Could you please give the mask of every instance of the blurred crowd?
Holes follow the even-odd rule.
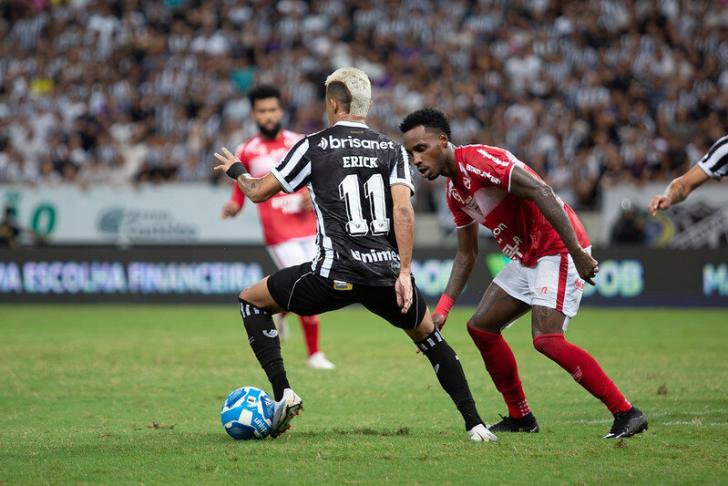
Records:
[[[285,127],[307,133],[324,127],[322,100],[325,75],[343,65],[356,65],[370,74],[375,90],[370,126],[398,138],[397,124],[409,111],[434,105],[450,116],[455,143],[486,143],[505,147],[536,169],[565,199],[579,209],[594,208],[604,185],[669,178],[682,172],[705,152],[712,142],[728,131],[728,4],[722,0],[604,0],[592,2],[544,0],[284,0],[280,1],[186,0],[13,0],[0,2],[0,182],[45,184],[71,181],[83,184],[213,180],[211,152],[222,146],[234,147],[256,132],[245,93],[259,81],[281,86],[289,114]],[[425,185],[416,203],[421,211],[439,207],[435,193]]]

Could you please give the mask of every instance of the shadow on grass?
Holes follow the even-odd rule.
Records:
[[[400,427],[396,429],[376,429],[369,427],[356,427],[351,429],[335,428],[330,430],[294,432],[295,435],[306,437],[320,437],[330,435],[339,436],[343,435],[350,436],[376,436],[383,437],[406,436],[410,436],[410,429],[407,427]]]
[[[369,427],[355,427],[353,428],[344,428],[324,429],[315,431],[311,430],[299,431],[292,430],[280,436],[280,439],[265,439],[281,442],[288,442],[292,440],[302,440],[309,441],[312,439],[322,440],[329,439],[337,439],[343,436],[396,437],[407,437],[411,435],[409,427],[401,427],[394,429],[377,429]],[[236,441],[224,434],[200,434],[196,436],[196,440],[206,443],[232,442],[233,443],[246,441]],[[260,442],[255,440],[250,442]]]

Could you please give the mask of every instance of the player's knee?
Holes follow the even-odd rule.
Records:
[[[548,346],[544,343],[543,339],[538,339],[541,337],[539,336],[538,336],[533,339],[532,343],[534,348],[539,352],[543,354],[545,354],[545,350],[546,350]]]
[[[467,328],[471,328],[492,333],[496,333],[500,332],[500,328],[498,327],[493,328],[486,320],[479,319],[477,315],[474,315],[467,320]]]
[[[273,312],[276,310],[271,307],[270,303],[266,301],[265,296],[261,294],[260,287],[253,286],[245,289],[239,293],[239,302],[247,304],[256,308],[262,311]]]
[[[251,297],[249,288],[244,288],[239,294],[239,300],[249,302]]]
[[[240,292],[239,297],[239,301],[248,303],[257,307],[263,307],[256,296],[251,287],[248,287]]]
[[[565,341],[563,334],[555,333],[550,334],[544,334],[536,335],[533,339],[533,345],[535,349],[546,356],[550,356],[557,353],[563,345]]]

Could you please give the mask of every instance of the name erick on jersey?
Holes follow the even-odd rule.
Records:
[[[302,205],[304,201],[306,188],[291,194],[280,193],[268,200],[257,205],[262,226],[266,245],[271,246],[297,238],[314,236],[316,232],[316,219],[313,211],[303,209]],[[275,140],[267,139],[258,134],[237,148],[236,155],[249,173],[254,177],[262,177],[268,174],[281,160],[292,146],[304,136],[287,130],[281,130]],[[231,200],[236,202],[241,208],[244,204],[245,198],[238,185],[234,184]]]
[[[510,176],[514,167],[518,166],[540,179],[534,171],[508,151],[500,148],[483,145],[468,145],[456,148],[455,157],[457,168],[457,177],[455,182],[448,178],[446,189],[447,201],[457,227],[463,227],[476,222],[482,224],[491,230],[498,245],[506,256],[514,260],[519,260],[524,266],[533,267],[539,258],[548,255],[566,253],[567,249],[560,237],[534,202],[520,198],[510,193]],[[574,211],[567,204],[561,203],[576,233],[580,245],[585,248],[591,246],[586,231]]]
[[[393,227],[391,185],[402,184],[414,192],[408,157],[401,145],[357,122],[341,122],[322,131],[307,136],[292,147],[278,167],[271,171],[286,192],[294,192],[308,184],[317,219],[317,255],[312,265],[312,271],[325,278],[373,286],[392,286],[399,274],[400,260]]]

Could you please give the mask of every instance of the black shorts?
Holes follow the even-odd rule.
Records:
[[[413,302],[407,313],[403,314],[397,304],[394,286],[379,287],[348,283],[322,277],[312,272],[310,263],[305,263],[300,265],[283,269],[273,274],[268,278],[267,287],[276,303],[284,309],[303,316],[319,314],[339,309],[358,302],[373,313],[383,318],[393,325],[403,329],[413,329],[417,327],[425,315],[426,309],[425,299],[413,281]]]

